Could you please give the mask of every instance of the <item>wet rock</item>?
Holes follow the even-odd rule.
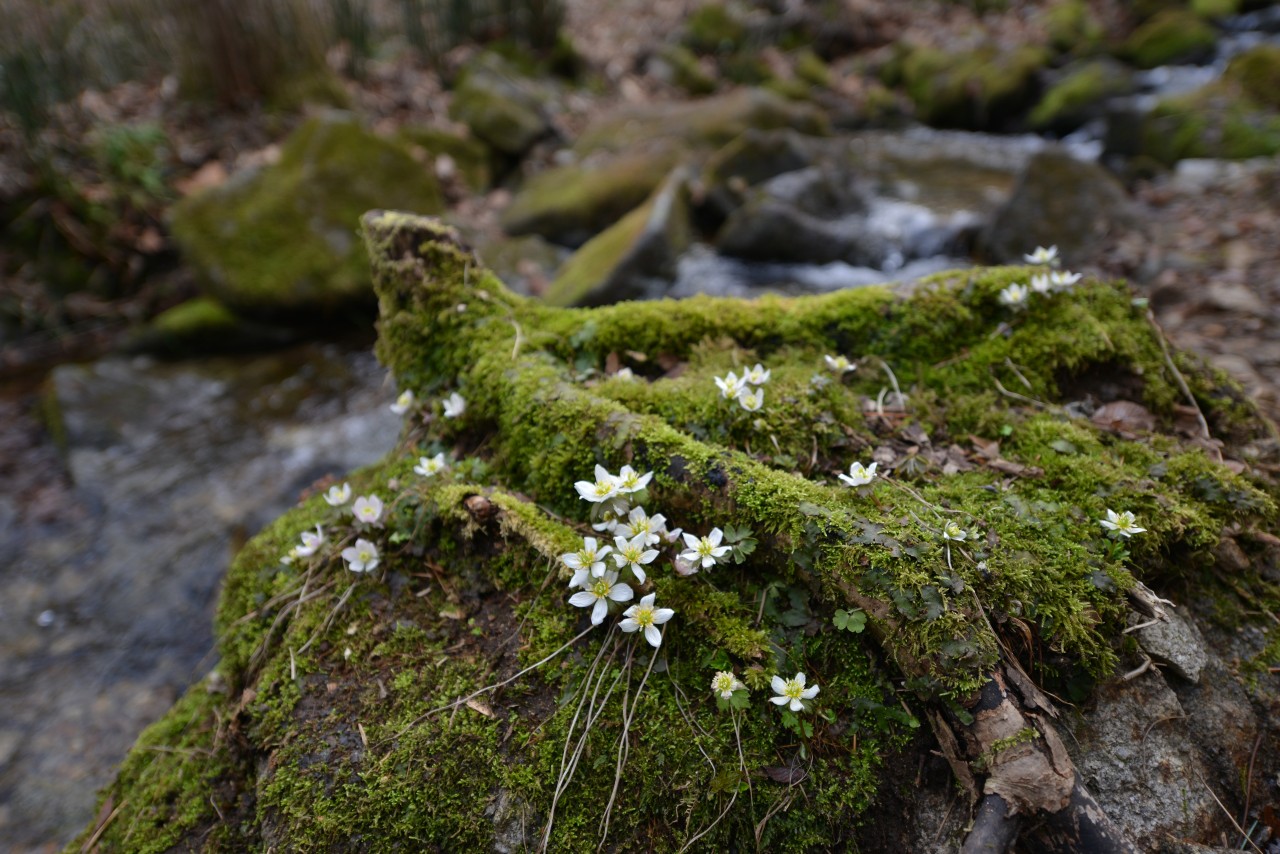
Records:
[[[216,300],[208,297],[199,297],[162,312],[134,337],[128,346],[132,351],[148,352],[171,357],[199,354],[240,352],[277,346],[295,339],[295,334],[283,326],[272,326],[237,316]]]
[[[1133,32],[1125,43],[1122,54],[1141,68],[1152,68],[1176,62],[1191,62],[1209,59],[1217,40],[1217,32],[1191,11],[1183,9],[1168,9],[1156,15]]]
[[[1224,77],[1198,90],[1160,101],[1142,121],[1140,149],[1143,154],[1163,164],[1170,165],[1183,158],[1207,158],[1240,159],[1270,156],[1280,152],[1280,111],[1258,104],[1234,79]]]
[[[552,168],[533,175],[523,185],[501,217],[501,223],[505,231],[514,236],[535,234],[570,247],[580,246],[644,202],[675,166],[680,156],[672,147],[659,146],[652,149],[590,159],[584,163]]]
[[[1011,197],[996,213],[980,237],[980,248],[992,259],[1020,263],[1023,255],[1038,246],[1058,245],[1066,265],[1079,264],[1091,257],[1106,241],[1138,226],[1139,221],[1129,196],[1120,183],[1098,164],[1079,160],[1060,150],[1051,149],[1036,154],[1029,162],[1020,177]]]
[[[1167,609],[1165,619],[1154,621],[1135,632],[1140,646],[1155,660],[1168,666],[1170,670],[1188,682],[1197,683],[1207,662],[1207,653],[1204,639],[1193,621],[1179,610]],[[1141,624],[1134,618],[1138,615],[1131,615],[1131,624],[1136,625]],[[1150,622],[1145,618],[1141,618],[1142,623]]]
[[[749,188],[778,175],[803,169],[812,164],[813,156],[801,135],[789,130],[765,131],[750,129],[711,156],[705,166],[703,176],[705,203],[711,215],[720,221],[742,203]]]
[[[1110,58],[1100,58],[1064,69],[1058,80],[1052,84],[1027,119],[1033,127],[1059,134],[1069,133],[1092,119],[1102,116],[1106,99],[1130,93],[1134,90],[1131,72],[1122,64]]]
[[[468,126],[473,136],[504,155],[519,157],[531,148],[535,142],[552,132],[552,127],[543,110],[544,97],[513,68],[492,54],[485,54],[464,71],[461,81],[455,88],[449,110],[451,118]]]
[[[172,230],[187,260],[198,269],[209,295],[240,315],[276,317],[302,315],[332,317],[354,306],[372,307],[374,300],[366,261],[355,235],[355,225],[363,211],[384,205],[422,211],[440,211],[444,205],[436,177],[400,143],[378,137],[354,121],[336,118],[310,120],[286,140],[276,164],[235,176],[225,184],[182,200],[172,211]]]
[[[628,299],[653,298],[666,292],[675,277],[678,257],[691,243],[688,180],[684,170],[676,170],[644,204],[587,243],[568,259],[548,287],[545,297],[553,306],[601,305]]]
[[[1049,53],[1041,47],[1025,46],[1007,50],[990,43],[970,50],[951,52],[920,46],[910,49],[896,66],[890,77],[901,84],[915,105],[918,117],[929,125],[979,130],[998,130],[1035,103],[1038,92],[1037,74],[1048,61]]]
[[[1258,103],[1276,109],[1280,109],[1280,44],[1263,44],[1244,52],[1232,59],[1224,73],[1227,78],[1237,82],[1248,96]]]

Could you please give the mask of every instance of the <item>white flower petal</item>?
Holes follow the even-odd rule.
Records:
[[[786,689],[786,681],[780,675],[775,675],[772,679],[770,684],[773,691],[777,694],[783,694]]]
[[[658,608],[654,610],[653,617],[653,623],[661,625],[668,621],[674,616],[675,612],[673,609],[665,608]]]
[[[804,699],[811,699],[819,693],[819,686],[813,685],[808,688],[801,693],[801,697]]]
[[[608,598],[614,601],[628,601],[632,599],[634,595],[632,588],[628,584],[619,582],[613,585],[607,594]]]
[[[778,705],[783,705],[788,703],[790,699],[785,696],[776,696],[769,698],[771,703],[772,702]]]
[[[804,709],[802,701],[798,699],[792,699],[790,702],[790,710],[794,712],[801,711]]]
[[[592,612],[591,619],[592,625],[598,625],[602,623],[607,614],[608,606],[606,599],[601,598],[596,600]]]
[[[629,633],[637,631],[640,627],[640,623],[631,617],[626,617],[619,622],[619,627],[623,632],[627,632]]]
[[[657,648],[661,645],[662,639],[661,631],[655,625],[647,625],[644,631],[646,639],[653,647]]]
[[[598,602],[598,598],[592,592],[585,590],[573,594],[569,599],[569,603],[577,607],[586,607],[591,606]]]

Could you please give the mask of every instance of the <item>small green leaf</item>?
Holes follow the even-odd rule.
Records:
[[[1070,442],[1064,439],[1057,439],[1049,442],[1049,447],[1058,452],[1065,455],[1071,455],[1075,454],[1079,451],[1076,446]]]

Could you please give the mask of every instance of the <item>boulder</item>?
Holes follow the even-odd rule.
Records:
[[[750,188],[778,175],[803,169],[813,163],[813,154],[802,135],[790,130],[778,130],[766,131],[750,129],[709,157],[703,169],[702,180],[704,203],[719,222],[741,204]]]
[[[1224,77],[1195,91],[1162,100],[1148,113],[1141,117],[1138,127],[1139,151],[1160,163],[1169,165],[1186,158],[1243,159],[1272,156],[1280,152],[1280,110],[1257,103],[1234,78]]]
[[[1101,117],[1104,113],[1104,104],[1108,99],[1132,93],[1135,88],[1131,71],[1115,59],[1099,58],[1064,68],[1056,81],[1049,86],[1043,97],[1029,115],[1028,120],[1032,127],[1062,135],[1069,133],[1092,119]]]
[[[188,357],[198,355],[265,349],[293,341],[297,335],[286,328],[267,325],[240,317],[212,298],[196,297],[161,313],[131,337],[127,349],[174,357]]]
[[[452,94],[449,110],[451,118],[468,126],[473,136],[504,156],[520,157],[538,141],[552,132],[552,127],[544,111],[545,97],[515,69],[492,54],[485,54],[466,68]]]
[[[103,797],[102,819],[83,831],[105,850],[263,849],[316,850],[877,850],[1134,850],[1154,839],[1213,845],[1246,808],[1274,809],[1275,793],[1260,783],[1280,759],[1276,716],[1220,723],[1214,738],[1198,735],[1205,696],[1274,704],[1280,685],[1257,604],[1268,591],[1259,556],[1229,574],[1212,571],[1221,532],[1273,531],[1279,518],[1273,433],[1236,386],[1181,352],[1173,374],[1164,343],[1123,283],[1090,281],[1013,310],[999,296],[1026,267],[966,270],[922,281],[911,293],[876,287],[800,299],[693,299],[564,310],[511,295],[440,222],[375,211],[365,221],[382,313],[378,356],[423,402],[395,453],[350,479],[356,495],[380,495],[390,512],[364,526],[313,494],[238,552],[218,606],[219,675],[194,688],[142,738]],[[1123,681],[1134,646],[1124,627],[1141,580],[1206,604],[1197,621],[1228,623],[1246,679],[1224,667],[1176,697],[1149,673]],[[676,546],[658,537],[647,573],[574,577],[571,566],[605,511],[584,500],[599,467],[645,479],[627,499],[726,550],[675,571]],[[1157,432],[1133,439],[1107,433],[1062,406],[1084,393],[1101,394],[1120,373],[1151,411]],[[1127,684],[1154,688],[1127,701],[1126,717],[1081,754],[1062,732]],[[722,396],[714,378],[758,361],[772,372],[755,413]],[[1201,408],[1225,463],[1177,430],[1185,383]],[[1133,511],[1144,531],[1120,542],[1098,524],[1109,507]],[[832,474],[875,457],[878,476],[854,489]],[[328,538],[312,555],[280,561],[317,524]],[[823,363],[827,354],[876,355],[838,376]],[[466,398],[462,415],[442,419],[436,407],[447,393]],[[918,821],[917,801],[941,788],[932,822]],[[450,466],[431,475],[413,471],[436,448]],[[1116,766],[1117,747],[1134,751],[1133,769]],[[1154,738],[1170,765],[1145,755]],[[1001,394],[1001,376],[1029,394]],[[1019,807],[1018,821],[1006,820],[1005,796]],[[1254,777],[1239,778],[1256,745]],[[372,568],[356,552],[378,549]],[[906,396],[883,392],[890,376]]]
[[[640,206],[584,245],[564,263],[545,293],[546,302],[557,306],[600,305],[631,299],[654,298],[664,293],[675,278],[677,259],[692,241],[687,175],[678,169]]]
[[[1088,262],[1107,241],[1140,224],[1131,198],[1119,181],[1098,164],[1080,160],[1063,151],[1050,149],[1034,155],[1019,177],[1011,197],[994,215],[979,237],[980,249],[987,257],[1004,262],[1020,263],[1023,255],[1040,246],[1057,245],[1066,265],[1078,265]]]
[[[1176,62],[1191,62],[1205,60],[1211,56],[1218,37],[1215,29],[1189,10],[1174,8],[1160,12],[1136,29],[1125,42],[1121,53],[1140,68],[1151,68]]]
[[[557,167],[536,173],[525,181],[501,216],[501,224],[507,233],[515,236],[535,234],[566,246],[577,247],[619,220],[624,215],[644,202],[678,162],[681,155],[671,146],[657,146],[618,155],[592,158],[582,163]]]
[[[1027,45],[1008,50],[990,43],[972,49],[954,52],[919,46],[909,49],[898,65],[901,81],[921,120],[933,126],[980,130],[998,130],[1010,124],[1035,102],[1039,93],[1038,74],[1048,61],[1049,53],[1045,48]]]
[[[233,311],[248,316],[335,317],[354,306],[372,307],[374,300],[367,267],[354,229],[362,212],[381,199],[396,199],[403,208],[431,213],[442,211],[443,201],[436,177],[400,143],[377,136],[349,118],[309,120],[285,141],[277,163],[233,176],[227,183],[184,199],[173,208],[171,228],[184,256],[198,271],[209,295]]]
[[[435,127],[412,125],[400,128],[399,135],[409,146],[418,148],[437,165],[436,171],[440,176],[439,160],[447,157],[465,184],[474,192],[486,192],[492,183],[492,169],[490,153],[486,145],[474,138]]]

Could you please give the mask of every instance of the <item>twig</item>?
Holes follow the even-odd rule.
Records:
[[[1152,659],[1144,654],[1143,657],[1143,663],[1135,669],[1124,674],[1119,678],[1123,681],[1130,681],[1145,672],[1152,667],[1153,663]]]
[[[124,807],[128,804],[128,800],[126,799],[113,809],[98,827],[93,834],[83,845],[81,849],[81,853],[92,851],[108,827]]]
[[[654,649],[651,654],[649,663],[633,697],[628,705],[624,696],[623,711],[623,725],[619,740],[619,748],[613,789],[603,814],[601,824],[601,838],[597,851],[602,850],[607,836],[612,807],[615,802],[623,771],[629,752],[629,734],[637,703],[658,657],[658,650]],[[628,669],[631,662],[629,656]]]
[[[1026,378],[1012,361],[1009,357],[1005,356],[1005,363],[1029,391],[1033,390],[1033,386]]]
[[[1256,756],[1264,733],[1260,727],[1251,752],[1245,780],[1245,792],[1244,807],[1241,821],[1247,821],[1249,817],[1249,811],[1251,804],[1252,778]]]
[[[999,391],[1006,396],[1032,405],[1045,410],[1051,410],[1053,407],[1041,401],[1012,391],[1005,388],[998,378],[993,375],[992,379]]]
[[[1148,308],[1146,315],[1149,322],[1155,330],[1157,339],[1166,363],[1173,375],[1178,386],[1194,410],[1205,439],[1212,440],[1210,429],[1204,414],[1181,373],[1175,365],[1167,346],[1165,333],[1156,320],[1153,312]],[[1220,450],[1210,444],[1210,448],[1215,453],[1219,462],[1223,459]]]
[[[1236,821],[1234,817],[1218,797],[1214,791],[1197,772],[1196,776],[1235,828],[1254,850],[1259,854],[1264,854],[1261,848],[1255,844],[1249,836]]]
[[[337,614],[344,606],[356,587],[356,583],[352,583],[340,598],[336,605],[331,609],[324,622],[298,651],[298,655],[304,654],[314,641],[324,633],[327,632]]]

